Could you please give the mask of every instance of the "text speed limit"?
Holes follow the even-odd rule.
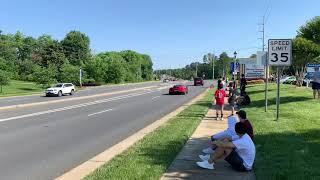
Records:
[[[269,39],[268,42],[268,64],[272,66],[289,66],[291,65],[292,51],[292,43],[291,39]]]

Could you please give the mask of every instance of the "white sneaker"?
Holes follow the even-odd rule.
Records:
[[[210,154],[206,154],[208,155],[199,155],[199,158],[204,161],[208,161],[210,158]]]
[[[202,152],[206,154],[210,154],[214,153],[214,150],[210,147],[207,148],[202,150]]]
[[[197,162],[197,165],[202,168],[207,169],[213,170],[214,168],[213,164],[214,166],[214,163],[210,164],[208,161],[204,161],[202,162]]]

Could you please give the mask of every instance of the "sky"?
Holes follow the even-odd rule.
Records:
[[[89,0],[0,0],[0,29],[5,33],[13,33],[20,31],[27,36],[37,37],[43,34],[49,34],[54,38],[60,40],[64,38],[65,34],[72,30],[78,30],[90,36],[92,52],[97,53],[105,51],[119,51],[128,49],[150,55],[154,63],[154,69],[173,68],[179,68],[196,61],[201,62],[203,55],[210,52],[218,55],[224,51],[233,57],[233,52],[237,51],[239,57],[247,57],[262,49],[261,30],[262,17],[266,16],[265,31],[265,39],[276,38],[294,38],[297,33],[298,28],[312,18],[320,15],[320,0],[314,0],[221,0]]]

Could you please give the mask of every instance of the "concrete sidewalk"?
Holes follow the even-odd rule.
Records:
[[[183,149],[178,155],[165,174],[163,175],[162,180],[175,179],[190,179],[194,180],[207,179],[237,180],[255,180],[255,176],[253,172],[238,172],[232,169],[230,165],[226,161],[222,160],[215,164],[215,170],[208,170],[202,169],[196,165],[196,161],[201,161],[198,156],[198,155],[202,153],[202,149],[208,147],[211,135],[226,129],[227,127],[227,117],[222,121],[213,119],[217,114],[213,108],[210,108],[205,118],[201,122],[192,136],[187,142]],[[224,110],[225,117],[229,116],[232,113],[228,110]]]

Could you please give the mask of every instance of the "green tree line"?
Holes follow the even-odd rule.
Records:
[[[53,38],[49,35],[43,35],[37,38],[26,36],[20,32],[13,34],[5,34],[0,31],[0,84],[4,85],[8,84],[9,79],[28,81],[33,81],[46,87],[57,82],[71,82],[79,85],[79,77],[80,67],[83,71],[83,82],[99,83],[110,83],[133,82],[145,81],[153,79],[153,64],[150,56],[129,50],[118,52],[103,52],[96,55],[92,54],[90,48],[90,38],[85,34],[78,31],[71,31],[60,41]]]
[[[230,76],[231,73],[230,64],[233,60],[233,58],[228,56],[228,55],[225,51],[218,56],[216,56],[212,53],[210,53],[203,55],[203,57],[202,62],[193,62],[183,68],[173,69],[168,69],[156,70],[155,73],[159,79],[163,74],[165,74],[170,75],[177,78],[184,79],[190,79],[196,77],[203,77],[206,79],[212,79],[213,71],[212,71],[214,66],[214,78],[223,77],[227,76],[226,77]]]

